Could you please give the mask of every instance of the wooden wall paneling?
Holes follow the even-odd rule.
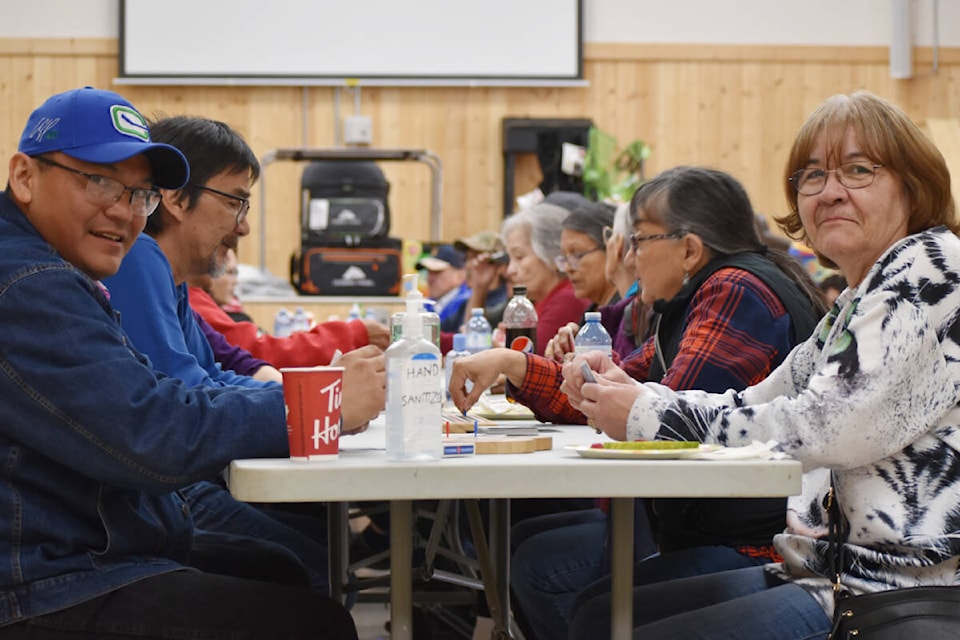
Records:
[[[501,171],[500,124],[502,117],[589,117],[623,144],[639,137],[652,146],[648,175],[679,163],[707,164],[730,171],[744,183],[757,209],[769,214],[784,212],[783,163],[798,127],[816,105],[833,93],[865,88],[900,103],[920,125],[930,118],[960,118],[960,48],[940,50],[940,69],[933,75],[930,49],[915,48],[915,77],[909,80],[891,80],[884,47],[837,47],[587,44],[584,51],[588,88],[362,88],[361,111],[373,119],[375,147],[420,147],[436,152],[444,166],[443,240],[500,226]],[[188,113],[226,120],[245,135],[259,157],[272,148],[292,146],[333,146],[335,137],[332,87],[162,87],[111,85],[117,73],[117,41],[1,39],[0,52],[0,157],[10,157],[30,111],[52,93],[87,84],[117,90],[146,112]],[[300,163],[276,162],[267,169],[267,265],[273,273],[286,277],[288,256],[299,245],[299,201]],[[381,163],[392,184],[393,236],[425,240],[429,234],[429,170],[415,163]],[[250,236],[243,240],[240,251],[244,262],[259,264],[259,187],[255,187]],[[518,157],[517,194],[533,189],[542,180],[535,156]],[[343,90],[340,117],[353,113],[353,101],[349,91]],[[302,112],[305,92],[308,98],[306,128]]]

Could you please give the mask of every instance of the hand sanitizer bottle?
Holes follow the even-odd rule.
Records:
[[[407,293],[402,321],[402,337],[385,351],[387,375],[386,397],[386,450],[388,459],[402,461],[439,460],[442,456],[442,423],[443,371],[440,352],[436,345],[424,337],[423,319],[421,315],[422,294],[416,290]]]

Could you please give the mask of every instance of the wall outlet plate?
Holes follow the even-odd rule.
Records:
[[[344,119],[343,136],[345,144],[362,145],[368,145],[372,143],[372,121],[370,117],[364,116],[349,116]]]

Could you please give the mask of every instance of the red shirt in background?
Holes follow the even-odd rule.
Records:
[[[320,323],[307,332],[296,333],[286,338],[278,338],[262,332],[253,322],[235,322],[204,290],[197,287],[189,287],[189,305],[231,343],[248,351],[256,357],[266,361],[276,367],[300,367],[324,365],[329,363],[337,349],[344,353],[368,344],[368,334],[365,326],[361,320],[343,321],[331,321]]]

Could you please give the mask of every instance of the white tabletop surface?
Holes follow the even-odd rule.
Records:
[[[324,461],[294,461],[287,459],[253,459],[232,461],[229,476],[230,490],[237,499],[252,502],[293,502],[472,498],[615,497],[773,497],[799,494],[802,471],[800,463],[792,460],[622,460],[588,459],[564,447],[568,445],[586,445],[607,439],[585,426],[541,425],[541,433],[553,436],[553,450],[523,454],[483,455],[426,462],[396,462],[386,459],[384,422],[381,415],[364,434],[341,438],[339,459]]]

